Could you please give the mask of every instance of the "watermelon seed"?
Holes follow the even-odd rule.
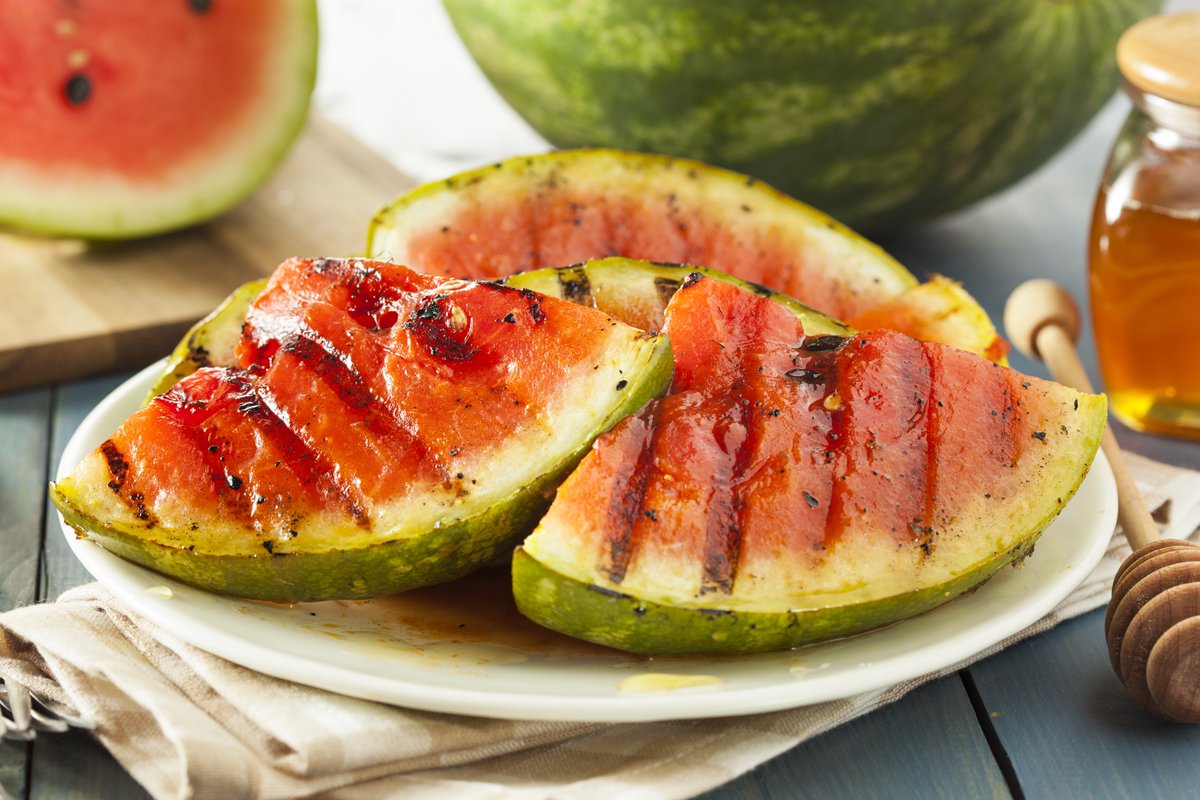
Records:
[[[620,380],[616,385],[616,390],[619,391],[624,389],[628,384],[628,380]]]
[[[192,11],[198,14],[203,14],[208,12],[211,8],[212,3],[211,0],[188,0],[188,3]]]
[[[806,502],[810,507],[815,508],[819,506],[819,500],[814,496],[806,490],[802,493]]]
[[[65,95],[68,102],[72,105],[81,105],[89,99],[91,92],[91,83],[88,77],[81,73],[76,73],[69,78],[65,85]]]
[[[826,381],[826,376],[818,372],[802,368],[796,368],[784,372],[785,376],[800,383],[809,385],[822,384]]]

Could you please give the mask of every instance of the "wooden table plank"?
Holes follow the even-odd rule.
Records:
[[[128,377],[125,372],[65,384],[59,389],[51,423],[50,456],[50,474],[56,469],[68,440],[95,405]],[[52,600],[68,589],[90,581],[91,577],[72,553],[62,530],[56,514],[50,514],[46,521],[43,576],[43,590],[39,599]]]
[[[37,579],[39,540],[45,504],[39,500],[44,497],[51,396],[51,390],[41,389],[0,396],[0,555],[0,611],[34,602]]]
[[[915,690],[901,701],[833,730],[790,751],[728,785],[703,796],[707,800],[790,800],[797,797],[813,800],[852,798],[859,800],[891,800],[895,798],[998,798],[1011,796],[977,720],[959,675],[951,675]]]
[[[1065,623],[1046,635],[1036,637],[976,666],[971,672],[1005,750],[1009,754],[1027,798],[1038,798],[1172,798],[1195,797],[1200,786],[1200,727],[1169,723],[1151,716],[1133,701],[1110,669],[1102,629],[1102,609]]]
[[[44,510],[44,485],[50,424],[51,389],[39,389],[0,397],[0,612],[34,602],[37,583],[40,535]],[[6,742],[0,744],[0,785],[20,798],[27,789],[26,780],[30,754],[29,745]]]
[[[30,800],[64,800],[101,797],[125,800],[143,799],[149,796],[94,738],[84,733],[40,737],[33,745],[31,759]],[[50,426],[49,471],[54,472],[67,441],[95,404],[124,380],[125,375],[109,375],[68,384],[59,389]],[[90,576],[72,553],[55,514],[50,514],[46,520],[42,599],[53,599],[68,589],[90,581]]]

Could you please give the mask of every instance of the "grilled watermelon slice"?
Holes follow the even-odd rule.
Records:
[[[943,301],[936,316],[924,313],[929,294],[919,293],[912,312],[906,295],[919,284],[915,277],[878,247],[820,212],[752,178],[689,160],[609,150],[574,150],[517,158],[420,187],[383,208],[372,222],[368,236],[367,254],[438,274],[490,279],[544,267],[557,267],[603,257],[620,256],[663,262],[701,264],[780,291],[833,317],[855,324],[856,317],[876,310],[873,326],[892,327],[919,337],[1002,356],[1005,347],[985,314],[966,292],[939,287]],[[909,330],[915,318],[923,322]]]
[[[200,368],[139,410],[51,491],[53,501],[74,529],[121,556],[205,589],[263,599],[302,600],[368,597],[455,578],[507,554],[543,513],[553,489],[583,455],[594,437],[665,389],[672,373],[667,337],[633,329],[595,310],[514,288],[427,276],[388,263],[325,260],[291,260],[280,267],[246,313],[235,366]]]
[[[1022,375],[966,352],[884,330],[848,336],[813,333],[785,307],[724,282],[696,276],[673,295],[665,315],[677,362],[672,392],[598,439],[513,560],[514,593],[522,614],[551,629],[613,647],[651,655],[739,653],[780,649],[860,632],[923,612],[984,581],[1000,567],[1024,555],[1078,487],[1096,451],[1105,417],[1105,399]]]

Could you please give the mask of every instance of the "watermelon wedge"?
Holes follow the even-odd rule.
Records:
[[[603,436],[559,490],[550,509],[513,558],[514,593],[521,612],[544,626],[601,644],[650,655],[741,653],[781,649],[867,630],[926,611],[977,585],[1004,565],[1024,556],[1081,482],[1095,454],[1105,419],[1105,399],[1017,373],[961,350],[883,330],[846,336],[812,332],[787,307],[722,281],[696,276],[673,294],[665,315],[676,358],[672,391]]]
[[[317,25],[315,0],[237,0],[233,2],[162,2],[131,4],[78,0],[68,3],[0,0],[0,114],[5,122],[0,141],[0,224],[37,231],[102,239],[124,238],[166,231],[207,219],[232,206],[265,179],[280,161],[304,123],[316,72]]]
[[[917,337],[1002,356],[1005,348],[990,320],[970,296],[947,280],[932,292],[943,298],[935,317],[909,310],[908,293],[918,286],[918,280],[880,248],[816,210],[752,178],[689,160],[611,150],[572,150],[514,159],[423,186],[397,199],[377,214],[368,231],[367,254],[438,274],[490,279],[544,267],[557,267],[609,256],[705,265],[750,282],[762,284],[854,326],[857,317],[875,311],[872,326],[894,327]],[[923,291],[914,304],[924,307],[931,293]],[[910,330],[914,318],[924,321]]]
[[[593,438],[667,388],[672,371],[667,337],[633,329],[598,311],[515,288],[428,276],[389,263],[321,259],[284,262],[248,309],[237,350],[238,366],[199,368],[139,410],[67,477],[51,487],[51,497],[70,526],[118,555],[208,590],[264,599],[293,600],[369,597],[455,578],[506,555],[543,513],[550,493],[583,455]]]

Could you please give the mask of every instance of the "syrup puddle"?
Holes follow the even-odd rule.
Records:
[[[238,603],[234,606],[240,613],[283,623],[321,637],[328,645],[352,656],[473,672],[486,666],[524,663],[533,660],[548,662],[567,660],[619,666],[645,664],[645,658],[571,638],[541,627],[519,615],[512,597],[510,573],[506,567],[488,569],[459,580],[372,600],[287,604],[265,603]]]
[[[618,685],[618,691],[622,694],[647,693],[673,691],[719,685],[725,681],[717,677],[708,675],[694,675],[663,673],[640,673],[624,679]]]

